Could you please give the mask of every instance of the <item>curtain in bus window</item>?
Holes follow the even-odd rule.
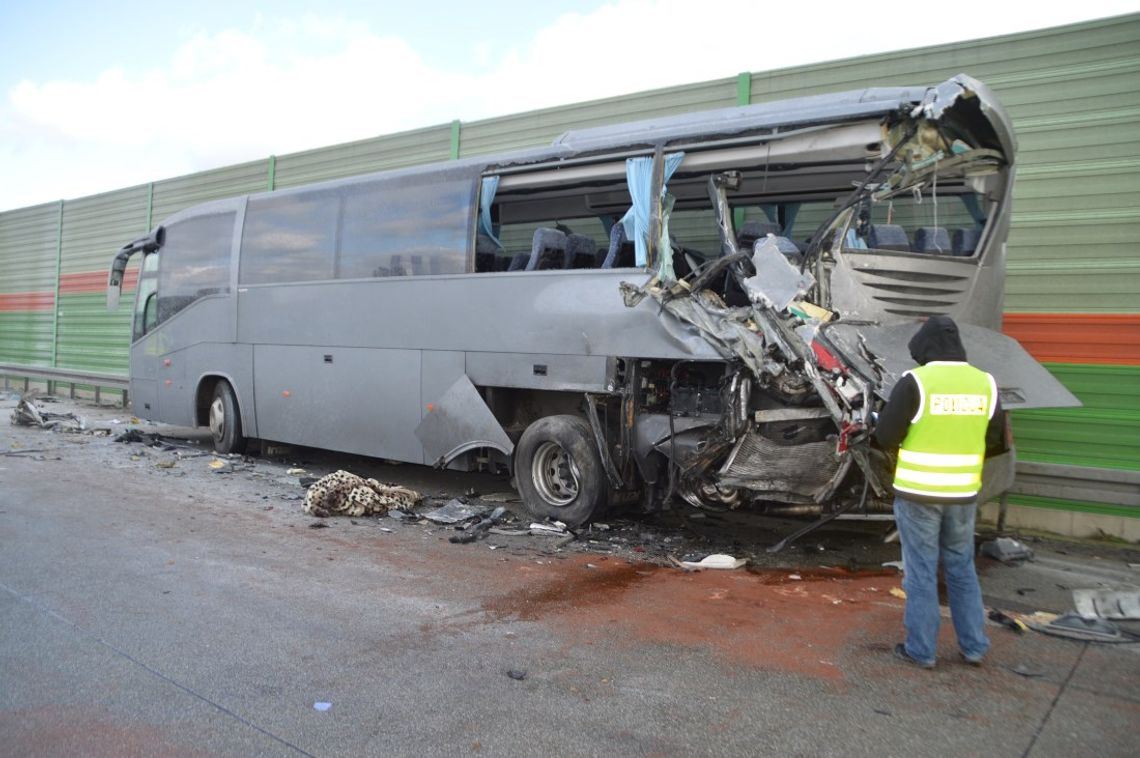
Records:
[[[333,275],[333,262],[340,198],[336,190],[317,190],[305,192],[257,197],[249,200],[242,236],[240,278],[241,284],[260,284],[331,279]]]
[[[960,196],[965,207],[974,222],[975,226],[979,230],[983,228],[986,222],[986,218],[985,213],[981,206],[978,195],[971,193],[967,193]]]
[[[337,266],[337,278],[351,278],[462,273],[466,271],[470,231],[473,219],[474,185],[469,177],[450,178],[433,175],[394,178],[345,187],[345,199]]]
[[[482,179],[480,197],[480,214],[479,218],[480,232],[490,238],[501,248],[502,246],[493,228],[491,216],[491,209],[500,179],[500,176],[489,176]]]
[[[633,202],[630,210],[622,220],[628,237],[634,241],[635,248],[636,264],[643,267],[646,263],[648,246],[647,241],[651,213],[653,161],[652,157],[628,158],[626,162],[628,188]],[[666,184],[685,156],[683,151],[665,155],[662,194],[663,198]]]
[[[162,249],[159,264],[157,304],[157,323],[161,323],[177,313],[197,299],[211,295],[229,292],[231,250],[236,215],[233,211],[192,217],[167,226],[165,243]]]

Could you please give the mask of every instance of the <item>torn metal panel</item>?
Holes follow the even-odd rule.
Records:
[[[1140,619],[1140,590],[1075,589],[1073,595],[1075,608],[1082,618],[1088,619],[1095,618],[1129,620]]]
[[[443,467],[465,452],[480,448],[492,448],[508,456],[513,453],[514,445],[469,378],[463,374],[433,406],[432,411],[426,414],[414,433],[422,444],[427,458],[438,467]]]
[[[783,311],[794,301],[803,297],[815,285],[815,279],[810,272],[802,272],[792,265],[781,251],[776,238],[771,234],[755,243],[752,261],[756,274],[743,280],[743,285],[752,302],[760,304],[777,311]]]
[[[1081,402],[1012,338],[982,327],[959,322],[960,335],[971,364],[992,374],[997,382],[1003,407],[1008,410],[1053,407],[1079,407]],[[910,358],[907,344],[920,326],[917,322],[885,325],[837,322],[824,327],[824,334],[862,374],[874,376],[872,364],[859,345],[865,345],[866,351],[878,361],[882,368],[882,379],[874,391],[883,399],[887,399],[894,385],[904,373],[918,365]]]

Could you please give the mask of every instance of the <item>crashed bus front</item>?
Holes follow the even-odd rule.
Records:
[[[870,443],[871,419],[903,372],[914,365],[904,346],[923,318],[947,314],[959,321],[971,362],[996,375],[1005,409],[1077,405],[1076,399],[1000,329],[1015,145],[1008,120],[986,87],[965,75],[922,90],[871,90],[569,133],[560,142],[581,153],[621,143],[647,151],[625,161],[633,207],[610,238],[631,237],[636,259],[653,274],[646,282],[630,277],[620,284],[625,307],[654,315],[657,330],[628,319],[614,323],[644,345],[670,344],[658,358],[631,351],[618,354],[605,393],[587,394],[584,415],[597,453],[571,450],[587,426],[566,416],[556,431],[547,423],[533,441],[527,431],[515,452],[515,475],[533,513],[581,523],[610,501],[639,497],[642,508],[658,509],[677,496],[696,508],[750,507],[766,513],[797,515],[889,512],[890,459]],[[1013,452],[987,464],[985,497],[1002,492],[1013,482]],[[701,250],[692,244],[695,214],[716,234]],[[541,173],[528,171],[531,204],[543,198]],[[603,198],[604,170],[579,176]],[[648,180],[639,205],[638,180]],[[799,219],[815,220],[808,234]],[[555,182],[565,196],[568,181]]]

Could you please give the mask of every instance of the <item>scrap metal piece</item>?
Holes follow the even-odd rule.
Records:
[[[776,553],[781,551],[790,544],[801,537],[818,529],[856,507],[856,501],[850,501],[833,512],[805,526],[766,549],[770,553]],[[860,508],[865,503],[869,488],[865,481],[858,505]]]
[[[39,408],[33,400],[27,397],[22,397],[11,415],[11,420],[14,425],[25,426],[37,426],[48,430],[74,432],[86,430],[86,420],[72,412],[63,414],[45,411]]]
[[[1093,642],[1119,643],[1132,642],[1132,638],[1124,635],[1119,628],[1107,621],[1096,619],[1085,619],[1076,613],[1070,612],[1047,620],[1039,614],[1024,619],[1030,628],[1048,635]]]
[[[742,285],[752,302],[761,304],[776,311],[783,311],[796,299],[804,296],[815,285],[815,277],[809,272],[800,270],[791,264],[780,250],[775,236],[769,235],[755,243],[752,261],[757,275],[743,279]]]
[[[456,380],[425,416],[414,432],[423,446],[427,460],[438,468],[442,468],[463,453],[480,448],[492,448],[508,456],[513,453],[514,445],[473,384],[466,374]]]
[[[452,499],[445,506],[420,514],[424,518],[435,523],[449,525],[471,520],[482,516],[491,510],[489,506],[471,505],[456,499]]]
[[[1078,589],[1073,590],[1074,606],[1082,618],[1088,619],[1095,618],[1128,620],[1140,619],[1140,590],[1119,591],[1115,590]]]

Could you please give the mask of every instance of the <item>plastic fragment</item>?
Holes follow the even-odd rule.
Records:
[[[682,561],[682,566],[691,569],[725,569],[730,570],[739,568],[747,563],[747,559],[739,558],[725,554],[711,554],[698,561]]]
[[[1017,540],[1010,538],[1003,537],[982,543],[980,554],[1008,564],[1033,559],[1034,555],[1033,551],[1025,545]]]
[[[318,701],[313,704],[313,708],[318,711],[323,712],[328,711],[331,707],[332,704],[328,702],[322,702]]]

